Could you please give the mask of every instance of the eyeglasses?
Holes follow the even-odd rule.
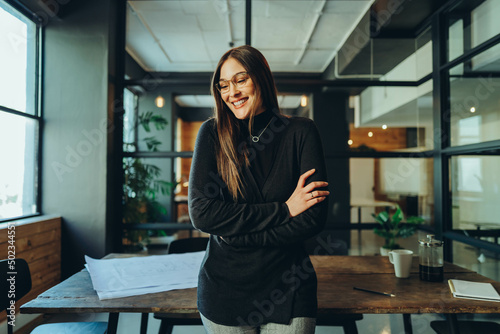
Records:
[[[236,89],[237,88],[241,88],[245,86],[247,82],[248,79],[250,78],[247,72],[242,72],[235,74],[229,81],[227,80],[221,80],[217,83],[215,85],[218,90],[222,93],[226,93],[229,92],[230,88],[230,82],[232,82]]]

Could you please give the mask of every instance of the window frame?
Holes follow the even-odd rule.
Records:
[[[34,192],[36,197],[35,202],[36,208],[35,213],[2,219],[0,217],[0,224],[10,222],[16,220],[39,216],[42,214],[41,206],[42,202],[41,194],[42,176],[42,149],[43,129],[42,106],[42,57],[43,43],[42,38],[43,36],[41,20],[38,16],[18,3],[9,1],[3,1],[5,5],[3,8],[12,15],[17,16],[11,13],[12,10],[17,11],[17,14],[22,16],[35,24],[34,36],[35,40],[33,47],[35,48],[34,63],[34,93],[35,93],[33,109],[33,114],[13,109],[0,105],[0,113],[6,113],[34,120],[38,131],[37,141],[35,144],[35,152],[36,160],[35,169]],[[28,62],[30,61],[28,56]]]
[[[456,7],[465,1],[448,1],[441,10],[435,13],[431,21],[433,33],[432,38],[436,46],[433,50],[433,76],[435,92],[434,101],[440,101],[434,104],[435,130],[440,130],[443,138],[441,145],[436,145],[434,154],[435,166],[434,170],[435,176],[435,220],[439,225],[436,229],[438,236],[449,240],[445,244],[445,260],[453,261],[452,241],[460,242],[498,254],[500,253],[500,245],[475,238],[453,228],[453,220],[451,202],[451,190],[450,166],[452,158],[471,154],[478,155],[488,154],[488,151],[500,150],[500,140],[494,140],[468,144],[452,146],[450,142],[451,128],[448,120],[450,108],[449,100],[450,96],[449,71],[459,64],[467,66],[474,57],[500,44],[500,32],[474,47],[470,47],[470,41],[464,39],[463,43],[467,44],[462,54],[450,60],[447,49],[448,43],[448,17]]]

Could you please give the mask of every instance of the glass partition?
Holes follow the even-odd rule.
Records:
[[[498,93],[500,86],[500,78],[485,74],[478,74],[471,70],[467,71],[462,63],[450,70],[450,107],[449,118],[451,135],[450,142],[451,146],[456,146],[483,142],[500,139],[500,106],[498,103]]]
[[[124,90],[123,147],[124,152],[167,152],[172,150],[172,134],[174,126],[171,121],[173,110],[171,100],[166,101],[171,95],[171,92],[159,90],[144,92],[137,94],[128,89]],[[162,98],[162,104],[159,103]]]
[[[477,46],[500,33],[500,22],[497,17],[496,13],[500,10],[500,2],[493,0],[479,1],[465,0],[458,3],[448,14],[448,60],[450,61],[460,56],[465,52]]]
[[[433,224],[433,169],[432,158],[427,157],[413,158],[350,158],[350,189],[351,223],[363,222],[375,222],[371,215],[386,210],[393,211],[398,205],[403,211],[406,216],[419,216],[425,219],[427,224]]]
[[[354,122],[351,126],[349,144],[352,150],[398,151],[424,151],[434,148],[432,105],[432,81],[428,81],[417,87],[370,87],[364,90],[359,96],[359,108],[355,111]]]
[[[469,245],[456,241],[449,241],[452,243],[453,255],[453,263],[478,273],[479,274],[487,277],[496,281],[500,281],[500,260],[498,255],[483,249]]]
[[[496,155],[469,155],[453,156],[450,162],[451,196],[453,229],[457,230],[472,231],[477,238],[495,243],[499,243],[500,233],[500,176],[497,169],[500,165],[500,151],[496,150]],[[496,234],[491,232],[497,230]]]
[[[164,221],[171,221],[171,195],[175,189],[176,183],[172,176],[172,162],[170,158],[123,158],[124,180],[124,204],[125,208],[124,223],[140,223]]]

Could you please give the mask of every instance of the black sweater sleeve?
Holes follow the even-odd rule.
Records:
[[[215,137],[214,120],[209,120],[202,125],[197,136],[190,173],[188,202],[190,218],[195,228],[207,233],[227,237],[243,234],[258,232],[270,227],[286,223],[290,219],[287,204],[278,202],[254,204],[242,203],[234,203],[221,200],[220,194],[226,186],[218,174],[216,162]]]
[[[270,226],[262,231],[249,233],[244,235],[224,238],[225,242],[232,246],[239,247],[253,247],[276,246],[291,244],[303,241],[319,233],[324,227],[327,218],[328,198],[322,202],[317,204],[300,214],[290,219],[284,224],[276,226]],[[316,172],[307,180],[307,184],[314,181],[327,181],[326,168],[324,158],[324,154],[320,137],[317,129],[314,123],[310,121],[308,131],[307,131],[299,152],[300,170],[300,175],[311,169],[315,168]],[[295,179],[295,184],[299,181]]]

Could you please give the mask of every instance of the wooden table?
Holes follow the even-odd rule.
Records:
[[[447,280],[451,278],[483,282],[492,282],[499,292],[500,284],[471,271],[449,263],[445,263],[445,281],[437,283],[421,281],[418,276],[418,257],[414,258],[410,278],[404,279],[396,278],[387,257],[379,256],[311,256],[318,278],[318,311],[320,315],[341,314],[405,314],[409,320],[409,314],[430,313],[440,313],[448,315],[451,333],[458,333],[456,326],[456,314],[465,313],[500,313],[500,303],[453,298],[448,287]],[[110,316],[108,334],[116,333],[119,312],[148,313],[166,313],[179,318],[199,317],[196,305],[196,288],[177,290],[147,295],[100,301],[94,291],[87,271],[81,271],[40,295],[35,299],[21,306],[21,313],[94,313],[109,312]],[[380,291],[387,291],[396,294],[394,298],[353,290],[353,286]],[[307,266],[302,273],[308,274]]]

